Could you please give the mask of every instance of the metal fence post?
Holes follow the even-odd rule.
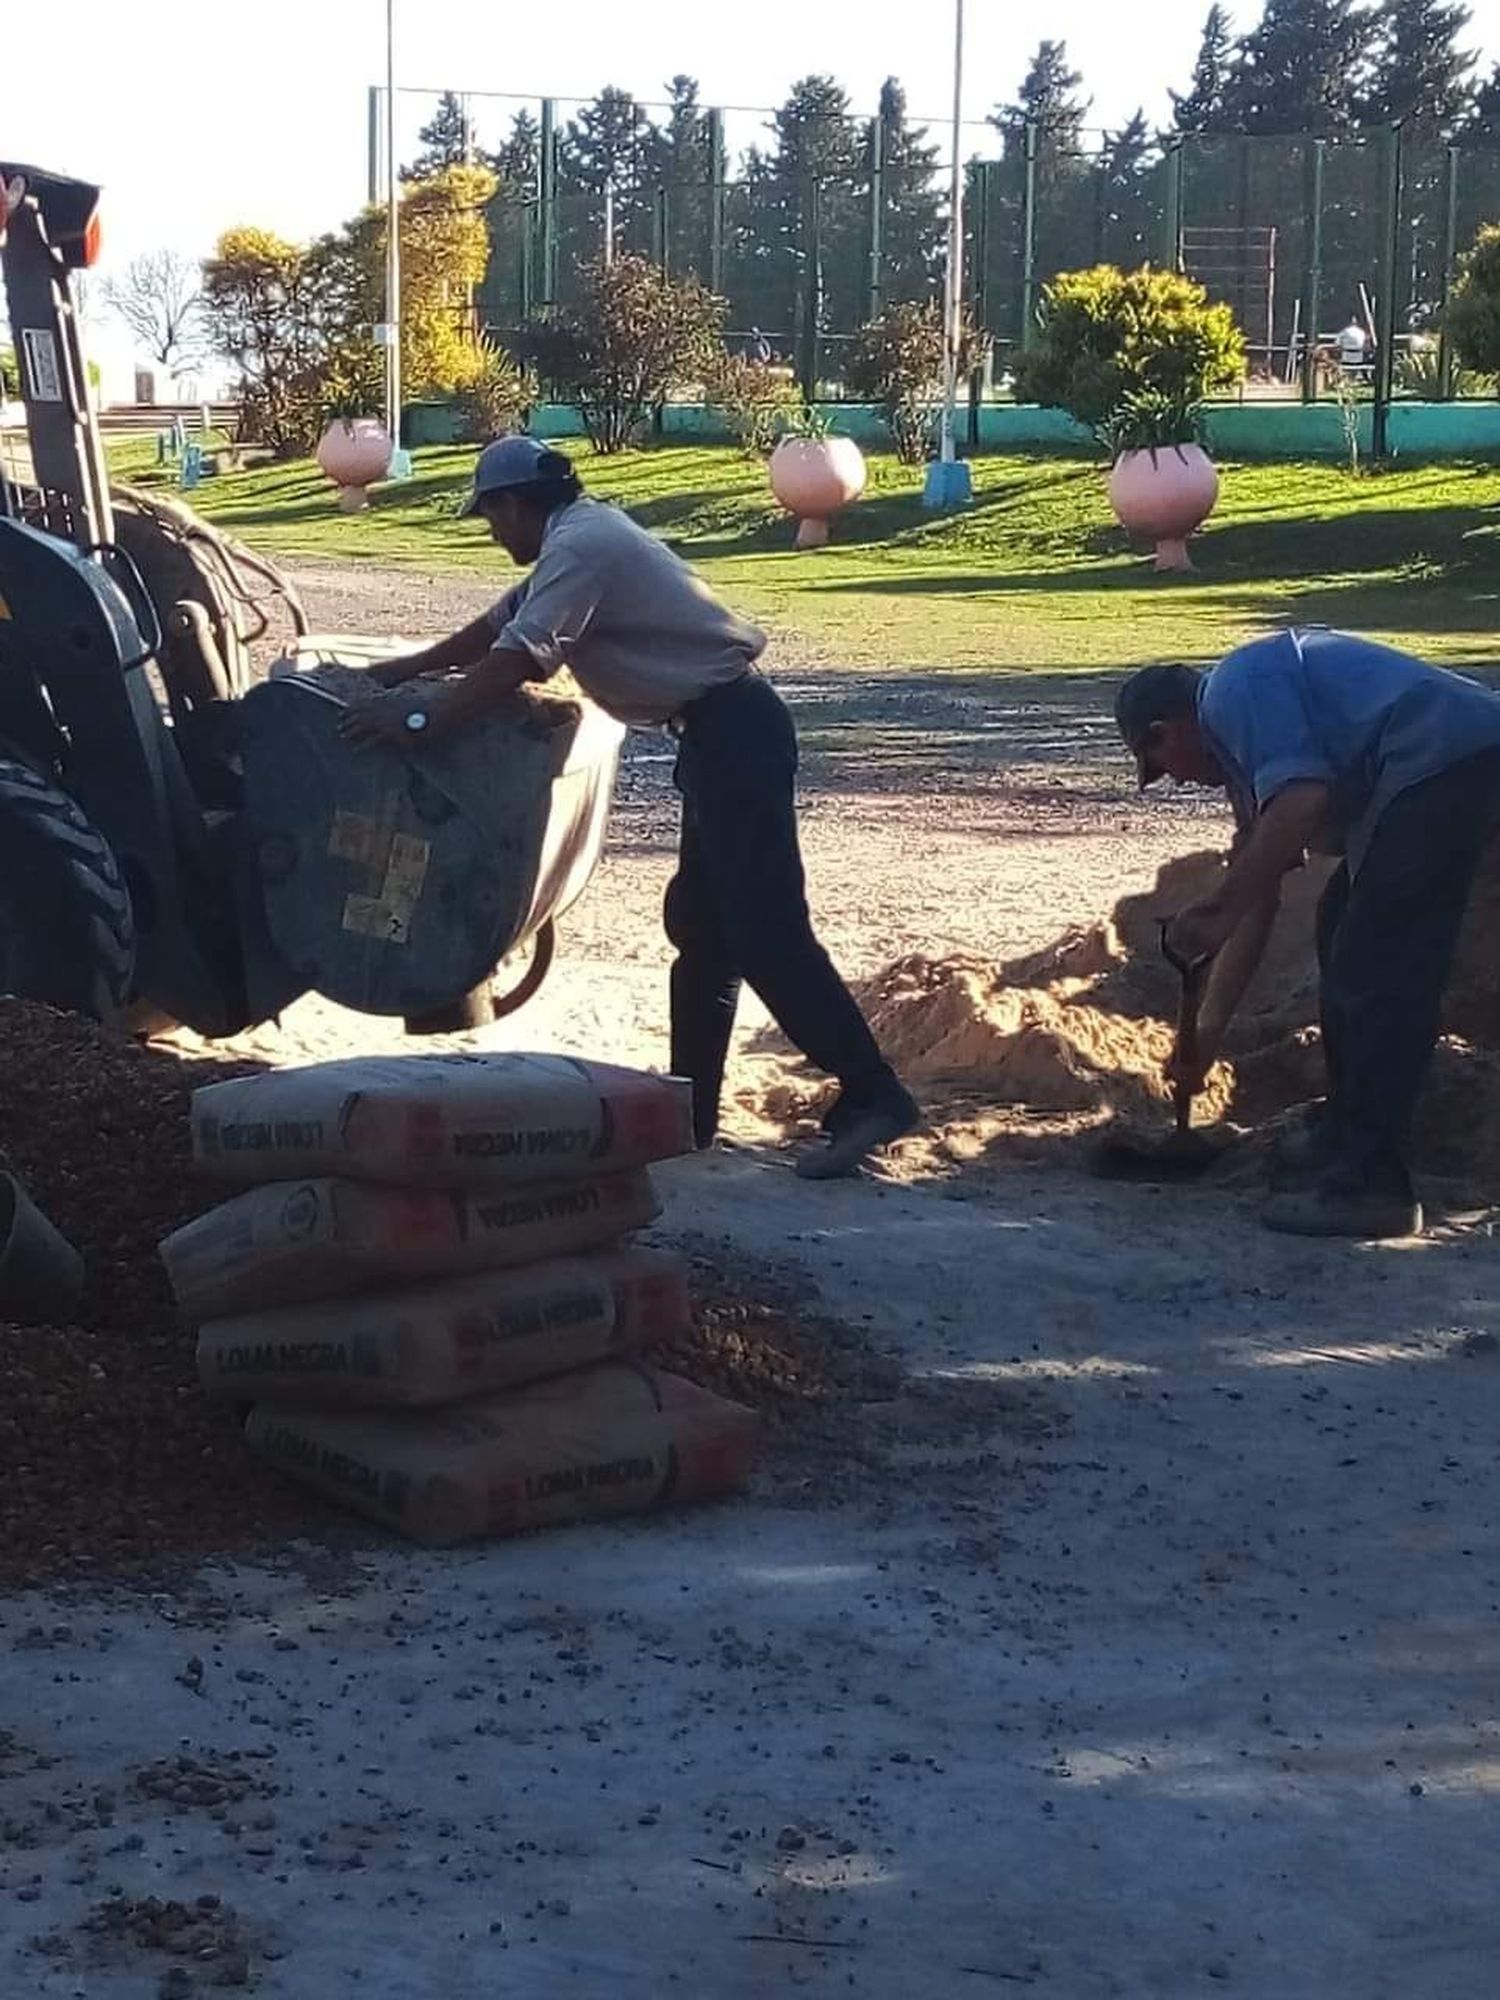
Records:
[[[822,280],[822,189],[820,180],[814,176],[805,183],[804,252],[800,305],[799,380],[804,402],[810,405],[817,400]]]
[[[1457,255],[1459,148],[1450,144],[1446,149],[1444,248],[1440,304],[1445,309],[1450,296]],[[1455,373],[1452,350],[1443,315],[1439,322],[1438,369],[1440,400],[1452,400],[1455,393]]]
[[[535,305],[533,285],[537,256],[537,203],[528,198],[520,206],[519,235],[519,304],[520,320],[524,324],[532,318]]]
[[[1164,158],[1165,176],[1165,191],[1163,205],[1161,257],[1163,268],[1176,272],[1181,265],[1182,201],[1184,170],[1184,148],[1182,139],[1177,139],[1168,148]]]
[[[542,99],[539,147],[539,197],[540,303],[544,309],[557,301],[557,140],[555,99]]]
[[[1250,210],[1251,166],[1251,140],[1247,134],[1240,139],[1238,195],[1236,222],[1243,248],[1237,263],[1236,282],[1235,318],[1241,329],[1248,324],[1249,285],[1248,254],[1250,240],[1248,217]]]
[[[1321,304],[1323,222],[1323,201],[1326,140],[1316,137],[1304,155],[1306,185],[1305,239],[1306,247],[1301,314],[1303,339],[1301,378],[1301,400],[1306,405],[1317,399],[1316,345]]]
[[[992,162],[980,161],[974,164],[971,196],[964,207],[971,224],[971,246],[966,265],[971,321],[975,336],[975,360],[968,377],[968,441],[971,452],[977,452],[981,442],[981,412],[985,383],[984,355],[990,316],[989,263],[991,228]]]
[[[880,316],[883,303],[884,212],[885,192],[884,151],[884,121],[878,114],[869,125],[869,162],[870,174],[869,229],[868,317],[872,322]]]
[[[382,88],[372,84],[368,89],[367,160],[368,164],[368,203],[372,207],[379,201],[383,184],[382,167]]]
[[[670,202],[668,185],[662,184],[655,191],[652,208],[652,231],[654,260],[665,274],[670,271]]]
[[[708,268],[710,289],[719,295],[723,293],[724,261],[725,151],[723,112],[717,108],[709,112],[708,128],[709,160]]]
[[[1372,454],[1378,461],[1388,455],[1388,413],[1394,385],[1395,287],[1399,257],[1400,203],[1402,180],[1402,126],[1398,120],[1383,134],[1380,289],[1376,304],[1376,343],[1372,443]]]
[[[990,272],[994,162],[985,160],[975,163],[974,195],[969,211],[972,218],[972,249],[970,273],[973,319],[980,335],[991,330],[992,306]]]
[[[1038,165],[1038,127],[1033,119],[1027,119],[1024,126],[1024,166],[1021,229],[1021,268],[1019,345],[1023,351],[1032,344],[1036,309],[1036,220]]]

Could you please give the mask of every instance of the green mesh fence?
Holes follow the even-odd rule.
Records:
[[[1340,333],[1352,324],[1365,331],[1367,385],[1420,396],[1469,391],[1440,352],[1436,329],[1457,259],[1482,223],[1500,220],[1500,148],[1450,145],[1382,130],[1347,138],[1213,136],[1123,145],[1120,136],[1088,131],[1059,142],[1043,130],[996,132],[989,157],[971,159],[964,174],[965,297],[972,316],[989,337],[994,360],[981,392],[1002,392],[1009,356],[1031,336],[1048,281],[1060,272],[1097,263],[1172,263],[1233,309],[1250,349],[1247,397],[1338,394]],[[839,395],[844,354],[859,327],[887,303],[941,298],[947,177],[878,161],[869,149],[858,173],[785,181],[763,164],[747,177],[601,189],[557,178],[548,199],[499,197],[488,210],[493,254],[479,300],[483,320],[501,340],[536,312],[576,300],[579,265],[610,250],[652,257],[677,276],[695,276],[727,298],[731,345],[768,343],[777,358],[795,367],[808,393]]]

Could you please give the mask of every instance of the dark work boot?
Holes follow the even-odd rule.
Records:
[[[1311,1237],[1344,1237],[1375,1241],[1419,1236],[1423,1227],[1423,1211],[1404,1169],[1360,1174],[1342,1170],[1336,1164],[1325,1167],[1298,1186],[1272,1196],[1262,1213],[1263,1225],[1276,1232]]]
[[[841,1097],[822,1121],[827,1140],[804,1151],[795,1162],[798,1177],[816,1180],[848,1177],[856,1173],[873,1152],[914,1130],[920,1121],[920,1109],[911,1095],[898,1084],[867,1104],[850,1103]]]

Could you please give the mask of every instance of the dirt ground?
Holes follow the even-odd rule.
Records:
[[[1138,800],[1109,723],[1109,688],[1094,675],[1027,677],[1012,683],[979,676],[853,675],[809,655],[801,643],[776,634],[766,661],[796,713],[802,748],[802,831],[812,907],[821,937],[848,978],[866,978],[911,951],[969,952],[1000,961],[1050,942],[1067,923],[1086,921],[1111,907],[1124,885],[1144,887],[1171,854],[1217,840],[1223,817],[1211,802]],[[677,819],[669,737],[636,731],[628,740],[606,858],[588,893],[563,923],[560,965],[537,1002],[490,1038],[505,1045],[590,1047],[623,1060],[665,1063],[667,947],[661,924],[662,898],[672,871]],[[473,581],[302,566],[294,571],[316,630],[425,635],[467,622],[489,599]],[[354,1046],[396,1046],[400,1034],[310,1000],[290,1010],[281,1030],[261,1030],[235,1045],[296,1060]],[[735,1084],[753,1092],[782,1073],[766,1054],[764,1012],[746,995]],[[742,1134],[767,1136],[754,1119]]]
[[[893,1358],[904,1378],[841,1456],[776,1456],[749,1500],[691,1515],[579,1531],[445,1557],[295,1550],[277,1567],[211,1566],[192,1589],[154,1597],[35,1594],[0,1601],[0,1986],[42,2000],[141,2000],[247,1981],[270,2000],[427,2000],[500,1989],[580,2000],[1038,1990],[1064,2000],[1234,1992],[1263,2000],[1477,2000],[1493,1991],[1500,1928],[1483,1859],[1500,1835],[1495,1627],[1500,1598],[1500,1306],[1488,1219],[1453,1218],[1421,1245],[1293,1244],[1258,1230],[1253,1186],[1118,1187],[1018,1155],[975,1177],[916,1161],[902,1178],[810,1189],[760,1142],[672,1165],[662,1235],[732,1275],[763,1267]],[[861,979],[914,952],[1000,964],[1092,921],[1222,824],[1211,804],[1139,802],[1129,790],[1097,681],[857,678],[782,644],[777,671],[804,733],[806,846],[813,905],[834,956]],[[632,745],[606,867],[567,925],[563,961],[542,1000],[503,1032],[517,1044],[663,1061],[665,953],[658,916],[673,827],[665,744]],[[302,578],[320,624],[423,632],[470,615],[482,592],[408,577]],[[306,1004],[254,1046],[290,1060],[383,1039],[335,1010]],[[743,1137],[765,1140],[765,1092],[788,1078],[749,1010],[734,1080]]]

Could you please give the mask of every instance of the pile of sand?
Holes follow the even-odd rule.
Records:
[[[1162,1072],[1172,1041],[1179,982],[1160,952],[1159,920],[1208,893],[1223,867],[1223,855],[1198,852],[1165,865],[1148,893],[1122,898],[1107,920],[1065,933],[1042,950],[998,966],[969,956],[903,956],[856,990],[882,1048],[924,1103],[926,1129],[894,1150],[890,1171],[909,1178],[1079,1149],[1115,1121],[1167,1129],[1171,1102]],[[1270,947],[1193,1115],[1197,1125],[1231,1124],[1252,1137],[1229,1171],[1258,1158],[1270,1133],[1326,1086],[1316,1016],[1315,910],[1331,867],[1317,861],[1289,878]],[[1413,1134],[1418,1171],[1443,1179],[1454,1199],[1500,1200],[1500,853],[1498,847],[1477,884],[1443,1014],[1445,1033]],[[776,1127],[807,1129],[828,1100],[832,1087],[783,1071],[763,1091],[742,1093],[741,1105]]]

